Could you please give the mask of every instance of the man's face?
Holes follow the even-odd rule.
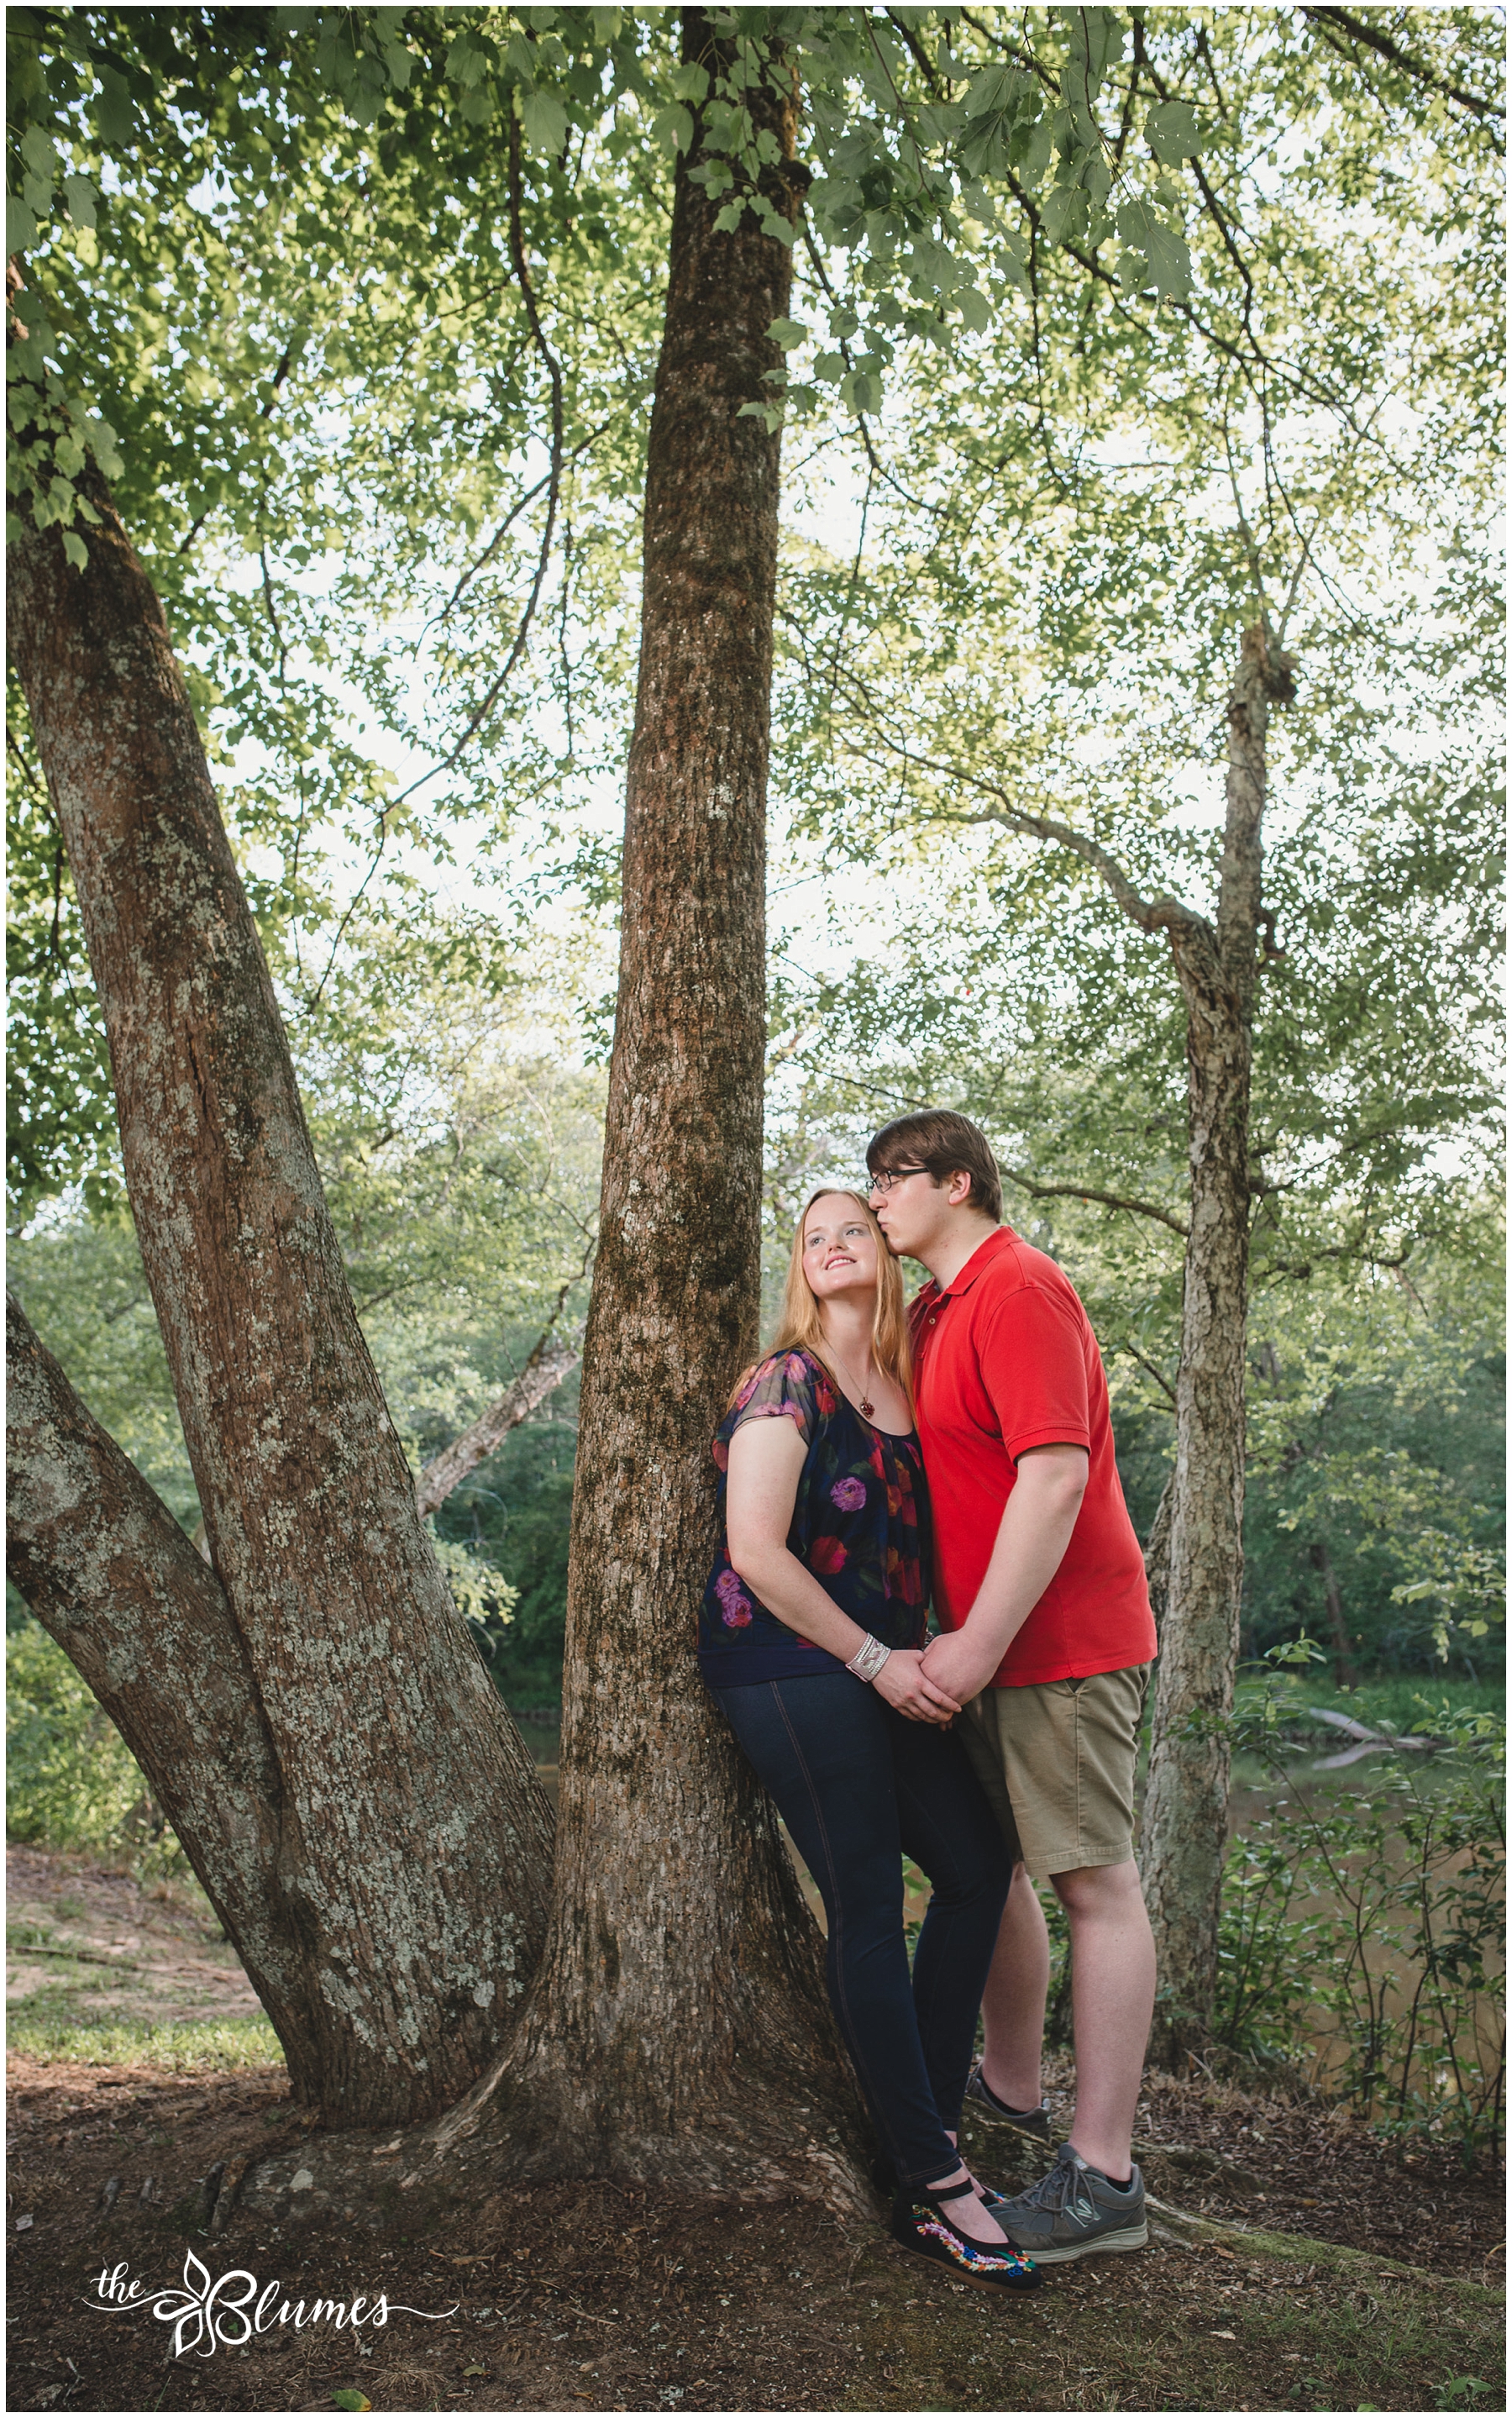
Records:
[[[948,1185],[938,1184],[926,1170],[903,1162],[897,1168],[880,1170],[873,1176],[870,1203],[894,1257],[917,1256],[939,1232],[941,1218],[949,1213],[951,1189],[961,1186],[963,1179],[954,1177]]]

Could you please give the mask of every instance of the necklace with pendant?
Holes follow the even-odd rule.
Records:
[[[869,1421],[873,1418],[875,1405],[868,1397],[863,1385],[858,1388],[858,1407],[862,1416]],[[854,1384],[854,1379],[836,1351],[833,1355],[843,1373]],[[871,1354],[868,1350],[866,1368],[868,1375],[871,1370]]]

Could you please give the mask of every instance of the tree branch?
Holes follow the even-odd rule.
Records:
[[[561,1284],[555,1306],[524,1365],[510,1387],[466,1430],[422,1468],[416,1482],[417,1504],[422,1518],[435,1512],[476,1467],[492,1455],[507,1434],[538,1408],[580,1363],[581,1333],[570,1340],[554,1333],[573,1287],[583,1280],[594,1252],[596,1237],[588,1236],[580,1269]]]
[[[1096,841],[1057,818],[1034,814],[1014,804],[1001,785],[986,776],[920,755],[888,734],[863,683],[852,672],[848,682],[863,703],[884,747],[913,768],[973,789],[998,803],[977,814],[940,815],[939,819],[968,828],[990,822],[1063,848],[1079,857],[1100,875],[1118,904],[1138,928],[1152,934],[1165,928],[1174,940],[1212,937],[1212,928],[1203,916],[1165,894],[1149,900],[1141,895],[1115,857]],[[878,759],[853,740],[847,742],[850,753],[873,764]]]
[[[548,1342],[549,1328],[538,1340],[532,1354],[513,1384],[469,1428],[422,1468],[416,1482],[417,1505],[423,1517],[435,1512],[470,1473],[496,1450],[508,1433],[537,1409],[580,1363],[581,1340]]]
[[[1121,1347],[1125,1352],[1152,1377],[1174,1408],[1177,1400],[1175,1390],[1157,1365],[1134,1344],[1125,1339]]]
[[[1141,1216],[1161,1223],[1184,1239],[1189,1232],[1187,1225],[1172,1213],[1156,1204],[1076,1185],[1041,1183],[1023,1171],[1008,1166],[1000,1160],[1001,1172],[1035,1198],[1070,1198]]]
[[[1348,38],[1374,52],[1413,82],[1433,88],[1483,119],[1505,116],[1504,110],[1493,101],[1472,94],[1445,80],[1421,62],[1412,58],[1388,38],[1351,13],[1336,7],[1303,7],[1301,16],[1326,29],[1331,26],[1345,34]]]

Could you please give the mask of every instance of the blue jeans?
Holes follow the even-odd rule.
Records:
[[[939,2181],[961,2163],[946,2134],[958,2128],[979,2009],[1013,1869],[999,1826],[954,1734],[905,1719],[848,1672],[763,1682],[714,1691],[741,1747],[774,1801],[823,1898],[828,1920],[827,1969],[831,2000],[885,2150],[904,2185]],[[902,1858],[907,1853],[934,1885],[909,1976],[903,1924]]]

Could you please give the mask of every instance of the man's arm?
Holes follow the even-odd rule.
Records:
[[[925,1652],[924,1675],[962,1703],[978,1694],[991,1679],[1017,1632],[1055,1575],[1068,1546],[1087,1484],[1090,1454],[1081,1445],[1059,1444],[1033,1447],[1017,1462],[1016,1482],[1006,1503],[989,1563],[968,1617],[960,1630],[935,1637]]]

